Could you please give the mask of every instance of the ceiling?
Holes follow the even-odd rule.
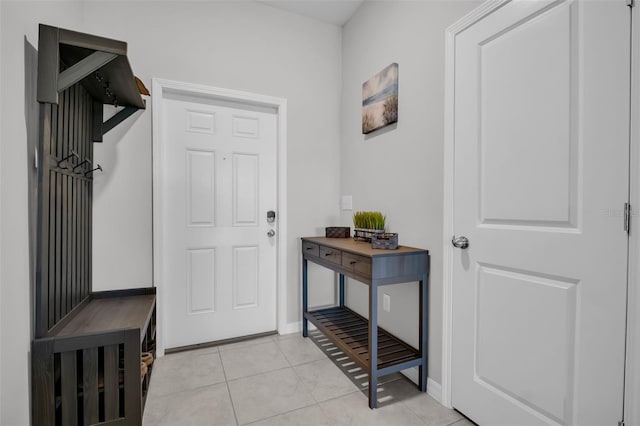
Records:
[[[364,0],[258,0],[265,4],[297,14],[316,19],[339,26],[343,26],[353,15]]]

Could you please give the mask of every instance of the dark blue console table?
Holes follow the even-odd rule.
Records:
[[[379,377],[415,366],[419,366],[419,388],[426,393],[427,373],[427,310],[429,255],[427,250],[401,246],[394,250],[371,249],[371,244],[346,238],[304,237],[302,241],[303,269],[302,293],[303,315],[303,336],[308,337],[308,321],[312,323],[359,366],[368,373],[369,381],[369,408],[377,408],[376,390]],[[419,281],[419,349],[414,348],[378,326],[378,286]],[[308,311],[308,265],[309,261],[330,269],[339,274],[339,306]],[[369,319],[365,318],[345,306],[345,275],[369,286]]]

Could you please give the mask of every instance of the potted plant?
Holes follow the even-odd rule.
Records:
[[[371,242],[372,235],[377,234],[384,233],[386,216],[379,212],[368,212],[364,211],[362,212],[355,212],[353,216],[354,232],[354,239],[364,241]]]

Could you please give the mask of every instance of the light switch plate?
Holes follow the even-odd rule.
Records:
[[[390,312],[390,296],[387,294],[383,294],[383,310],[387,312]]]
[[[352,210],[353,208],[353,203],[352,196],[350,195],[343,195],[341,198],[341,202],[342,210]]]

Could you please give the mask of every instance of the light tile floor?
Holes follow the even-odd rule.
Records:
[[[469,426],[474,425],[456,411],[445,408],[425,393],[421,393],[414,384],[399,373],[383,377],[378,387],[379,409],[368,409],[366,375],[354,365],[320,333],[315,330],[307,340],[298,334],[264,337],[242,342],[172,354],[156,360],[142,424],[147,426],[228,425],[374,425],[397,426],[412,425],[435,426]]]

